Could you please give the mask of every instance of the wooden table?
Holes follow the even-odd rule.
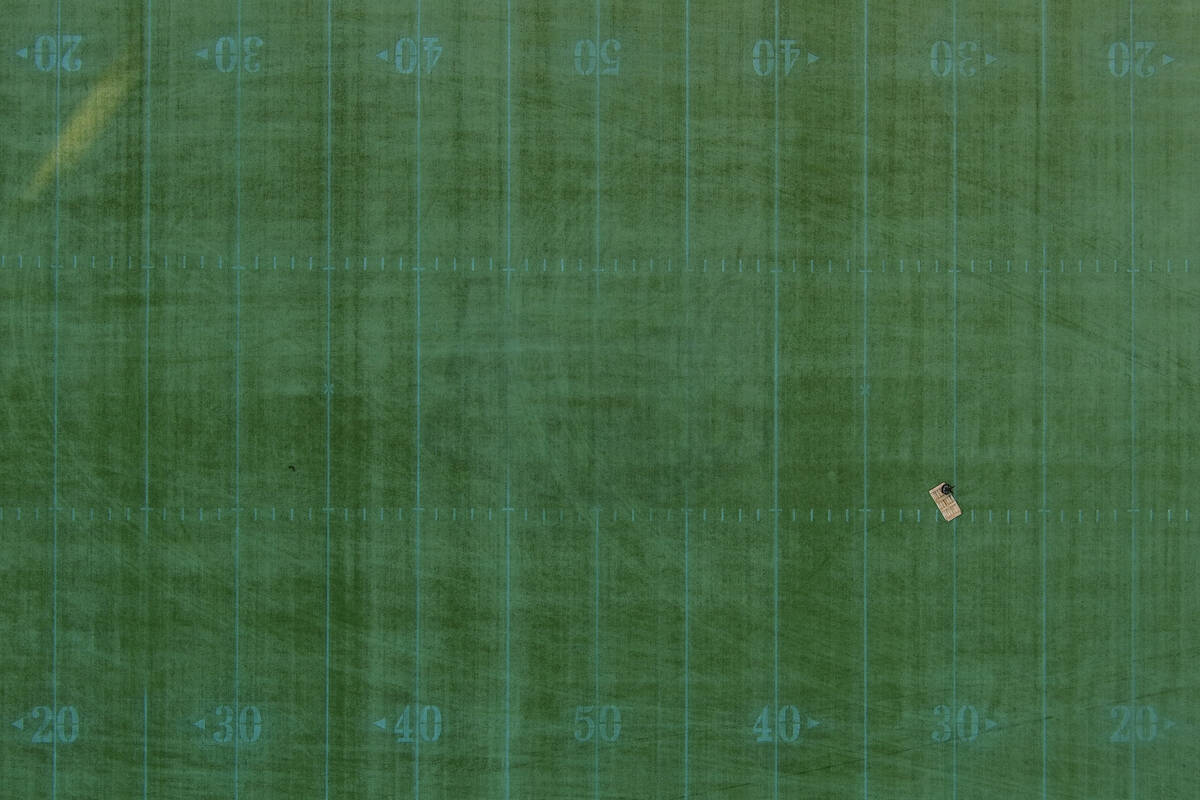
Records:
[[[930,490],[930,494],[946,521],[950,521],[962,514],[962,510],[952,494],[944,494],[941,489],[947,484],[944,481]]]

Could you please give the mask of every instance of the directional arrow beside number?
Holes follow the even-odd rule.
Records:
[[[11,725],[19,730],[24,730],[24,718],[20,718],[13,722]]]
[[[196,51],[195,55],[200,58],[207,60],[209,57],[209,52],[207,48],[204,48]]]
[[[1161,64],[1164,66],[1174,61],[1175,59],[1168,55],[1164,54],[1161,60]]]
[[[390,60],[389,55],[389,51],[385,49],[377,53],[377,57],[381,60],[386,62]]]
[[[20,57],[24,59],[28,59],[28,48],[22,48],[15,53]]]
[[[814,63],[819,60],[819,56],[811,52],[807,54],[807,63],[810,64]]]
[[[985,53],[985,66],[989,66],[998,60],[999,58],[989,53]]]
[[[988,718],[985,722],[985,730],[991,730],[997,727],[998,723]]]
[[[374,726],[382,730],[386,731],[387,727],[386,718],[381,718],[373,723]]]
[[[812,729],[817,727],[821,724],[819,721],[812,718],[808,718],[806,724],[806,729]]]
[[[1172,720],[1166,720],[1164,723],[1164,729],[1169,729],[1173,727],[1178,723]]]
[[[194,726],[201,730],[204,730],[206,726],[205,724],[205,720],[202,718],[193,723]]]

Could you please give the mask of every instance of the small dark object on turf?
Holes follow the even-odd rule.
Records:
[[[942,493],[946,495],[951,495],[955,488],[948,483],[944,483],[941,488]]]

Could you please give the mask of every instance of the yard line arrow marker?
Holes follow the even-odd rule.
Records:
[[[389,53],[386,49],[377,53],[377,58],[385,62],[389,60]]]
[[[209,52],[207,48],[203,48],[203,49],[196,51],[195,54],[199,58],[207,60],[209,57]]]
[[[1169,729],[1173,727],[1178,723],[1172,720],[1166,720],[1164,723],[1164,729]]]
[[[201,730],[205,730],[205,720],[202,718],[192,723],[196,727]]]
[[[1161,64],[1164,66],[1174,61],[1175,59],[1168,55],[1164,54],[1161,60]]]
[[[24,59],[28,59],[28,48],[22,48],[15,53],[20,57]]]
[[[819,60],[819,56],[813,53],[809,52],[807,55],[807,63],[810,64],[814,63]]]
[[[808,718],[806,724],[806,729],[812,729],[817,727],[821,724],[819,721],[812,718]]]
[[[386,718],[381,718],[373,723],[374,726],[382,730],[386,731],[387,727]]]
[[[997,727],[998,723],[988,718],[985,722],[985,730],[991,730]]]
[[[19,730],[24,730],[24,718],[20,718],[13,722],[11,725]]]
[[[998,60],[999,58],[989,53],[985,53],[985,66],[989,66]]]

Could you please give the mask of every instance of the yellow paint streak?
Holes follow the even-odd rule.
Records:
[[[131,52],[127,52],[107,70],[93,89],[79,105],[61,131],[55,147],[42,161],[25,191],[24,198],[27,202],[35,201],[54,180],[56,165],[60,172],[76,164],[108,124],[131,90],[138,75]]]

